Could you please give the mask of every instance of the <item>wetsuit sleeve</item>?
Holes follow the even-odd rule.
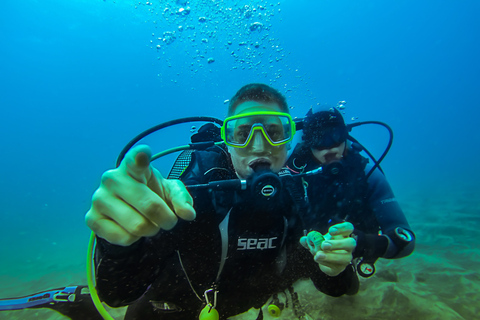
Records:
[[[350,263],[343,272],[338,275],[334,277],[329,276],[323,273],[320,269],[318,265],[316,265],[316,269],[312,274],[311,279],[317,289],[318,290],[328,295],[335,297],[341,296],[345,294],[349,295],[353,295],[357,293],[359,288],[359,282],[358,277],[355,270]]]
[[[299,245],[291,256],[294,262],[294,268],[297,270],[292,273],[298,275],[298,273],[303,275],[299,277],[297,276],[295,280],[302,278],[310,278],[317,290],[321,291],[323,293],[334,297],[338,297],[345,294],[350,295],[357,294],[359,287],[359,282],[358,277],[351,263],[343,272],[338,275],[333,277],[329,276],[322,272],[318,264],[314,261],[313,257],[309,251]]]
[[[407,221],[405,216],[398,203],[394,195],[392,190],[385,177],[379,170],[375,170],[369,178],[368,182],[369,188],[367,197],[370,208],[372,209],[382,231],[382,236],[365,234],[357,231],[357,244],[365,243],[365,246],[371,248],[365,250],[376,251],[369,253],[388,259],[405,257],[413,252],[415,244],[415,237],[413,232]],[[413,239],[409,243],[401,241],[395,231],[398,227],[406,230],[411,234]],[[368,172],[370,168],[367,167],[366,171]]]
[[[161,238],[167,238],[160,232],[157,236],[149,238],[142,238],[133,244],[127,247],[118,246],[110,243],[103,239],[97,237],[97,243],[95,255],[97,289],[100,299],[112,307],[116,307],[128,305],[143,295],[150,285],[164,268],[164,263],[173,252],[167,240]],[[161,248],[158,248],[158,243],[162,243]]]

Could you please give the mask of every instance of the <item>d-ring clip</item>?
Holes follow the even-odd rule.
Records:
[[[206,299],[206,304],[211,306],[211,308],[215,308],[216,307],[217,299],[217,295],[218,291],[211,288],[212,289],[207,289],[204,293],[205,301]],[[209,299],[208,294],[209,293],[211,293],[209,292],[213,292],[213,305]]]

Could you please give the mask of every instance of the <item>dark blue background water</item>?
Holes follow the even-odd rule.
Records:
[[[162,121],[192,115],[225,116],[225,100],[230,98],[240,86],[250,82],[266,82],[286,94],[295,116],[303,116],[311,105],[347,100],[346,121],[381,120],[391,125],[395,133],[394,145],[383,166],[397,194],[431,197],[436,189],[450,189],[455,193],[471,192],[480,176],[478,163],[480,137],[478,133],[480,86],[479,1],[256,1],[190,1],[191,13],[186,18],[164,13],[164,7],[179,8],[174,2],[155,1],[152,5],[131,1],[58,1],[2,1],[0,12],[0,132],[1,140],[0,175],[0,255],[10,257],[0,272],[14,272],[28,261],[40,267],[55,255],[66,261],[83,253],[88,234],[83,218],[102,172],[113,167],[116,156],[126,142],[139,132]],[[387,141],[384,130],[369,127],[356,129],[353,134],[378,155]],[[188,126],[151,139],[155,151],[185,143],[190,133]],[[248,27],[256,18],[233,19],[245,5],[265,7],[264,30],[247,34]],[[162,40],[164,31],[175,31],[178,25],[193,25],[195,30],[176,31],[177,39],[170,46]],[[162,172],[168,173],[168,164],[158,163]],[[233,8],[231,16],[217,6]],[[197,21],[202,15],[208,18],[206,23]],[[258,49],[250,45],[258,41],[262,44]],[[209,57],[216,59],[214,63],[206,63]]]

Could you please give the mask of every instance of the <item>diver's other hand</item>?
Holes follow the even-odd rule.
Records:
[[[354,229],[353,225],[348,222],[345,222],[330,226],[329,231],[325,236],[325,240],[321,245],[321,249],[315,254],[314,259],[319,265],[321,270],[326,274],[330,276],[335,276],[344,271],[346,267],[350,264],[353,258],[352,254],[356,246],[356,242],[354,238],[350,237]]]
[[[113,244],[127,246],[132,244],[141,238],[155,235],[162,229],[168,230],[174,227],[179,218],[187,220],[192,220],[196,217],[192,199],[182,182],[178,180],[168,180],[162,177],[159,171],[150,165],[151,153],[150,148],[144,145],[140,145],[133,148],[126,154],[119,167],[105,172],[102,176],[101,184],[92,197],[92,206],[85,216],[86,224],[95,234]]]
[[[306,236],[301,238],[300,241],[301,245],[310,251],[314,257],[314,260],[318,263],[321,270],[326,274],[330,276],[335,276],[343,272],[353,259],[353,255],[352,254],[356,246],[356,240],[350,237],[350,235],[354,229],[352,223],[344,222],[330,227],[329,232],[322,238],[319,232],[312,231]]]

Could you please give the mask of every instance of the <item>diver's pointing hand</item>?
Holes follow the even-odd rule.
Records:
[[[116,245],[128,246],[145,236],[153,236],[163,229],[167,230],[173,228],[179,218],[192,221],[195,217],[192,199],[182,182],[178,180],[168,180],[163,178],[159,171],[150,165],[151,152],[149,146],[141,145],[133,148],[126,154],[121,164],[117,169],[109,170],[103,174],[100,186],[93,195],[91,208],[87,213],[85,218],[88,226],[100,237]]]

